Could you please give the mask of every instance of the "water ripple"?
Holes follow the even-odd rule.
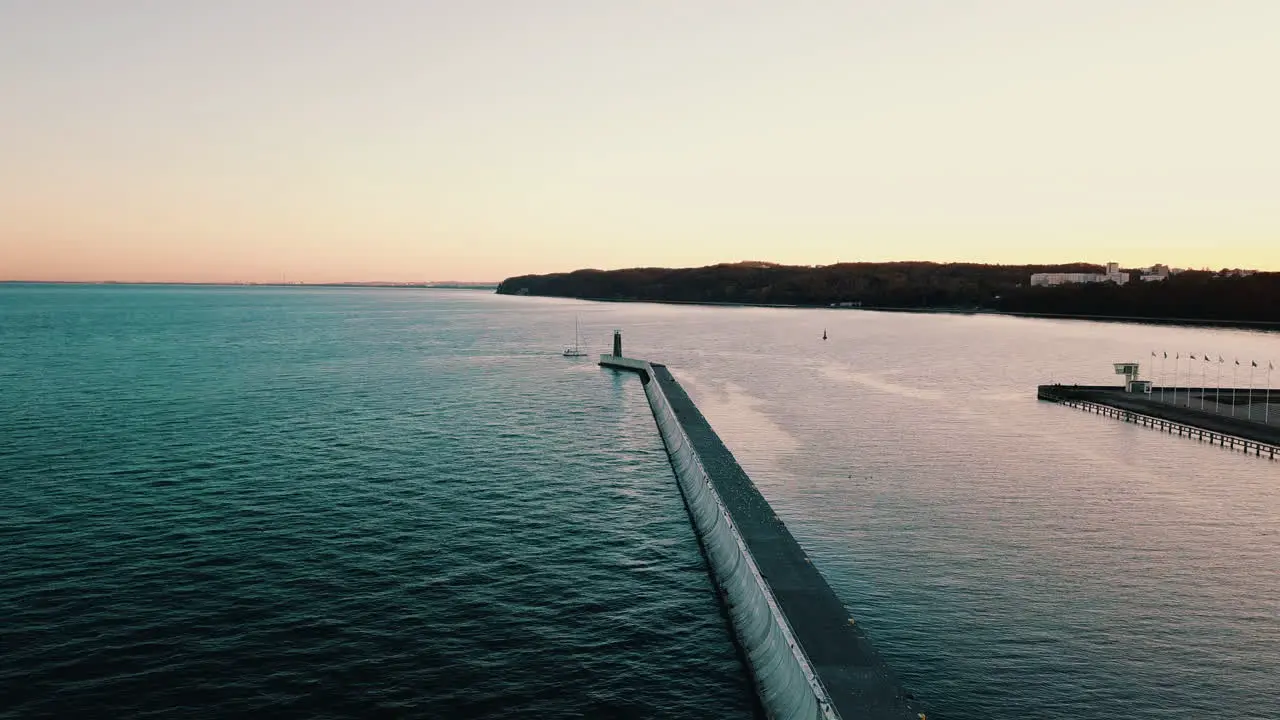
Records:
[[[395,317],[383,314],[386,296],[294,295],[275,308],[256,306],[259,296],[214,291],[102,290],[88,303],[82,288],[23,295],[23,304],[3,303],[0,396],[0,542],[5,548],[1,588],[0,717],[147,716],[404,717],[752,717],[752,700],[638,384],[595,369],[590,376],[553,354],[461,358],[435,325],[458,322],[459,307],[431,300]],[[466,344],[475,326],[464,322],[454,332]]]

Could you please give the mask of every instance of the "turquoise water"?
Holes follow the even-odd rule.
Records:
[[[624,328],[628,354],[667,363],[932,718],[1278,718],[1280,705],[1280,464],[1033,400],[1037,382],[1112,382],[1111,362],[1148,359],[1152,349],[1280,359],[1277,335],[1236,331],[1006,318],[588,303],[454,291],[0,286],[0,614],[0,690],[11,716],[164,713],[197,706],[222,714],[460,717],[751,717],[750,689],[731,645],[638,382],[558,355],[579,315],[590,352],[605,351],[613,327]]]
[[[424,717],[752,717],[751,698],[638,382],[523,346],[506,329],[520,324],[465,294],[172,288],[0,287],[0,480],[0,647],[0,716],[178,716],[199,708],[221,716],[366,717],[380,713]]]

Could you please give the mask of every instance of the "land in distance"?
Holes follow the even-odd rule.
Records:
[[[693,268],[637,268],[605,271],[588,269],[556,274],[516,276],[502,281],[495,291],[500,294],[563,297],[596,300],[813,307],[847,307],[924,312],[978,312],[1099,319],[1280,328],[1280,273],[1269,272],[1241,275],[1227,271],[1184,271],[1158,282],[1141,282],[1139,270],[1125,270],[1132,278],[1127,284],[1097,283],[1031,287],[1030,275],[1043,272],[1100,273],[1102,267],[1085,263],[1054,265],[1003,265],[920,262],[846,263],[823,266],[791,266],[762,262],[744,262]]]

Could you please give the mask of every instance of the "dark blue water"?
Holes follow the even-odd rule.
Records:
[[[559,355],[580,314],[586,349],[600,353],[620,326],[629,354],[666,362],[933,720],[1021,717],[1071,720],[1280,719],[1280,464],[1034,400],[1037,382],[1114,383],[1111,362],[1148,360],[1153,349],[1280,361],[1280,335],[1239,331],[1006,318],[588,303],[454,291],[0,286],[0,713],[10,716],[211,715],[481,717],[751,717],[750,689],[732,647],[638,382]]]
[[[458,292],[0,286],[0,715],[7,717],[199,716],[346,717],[752,717],[750,695],[638,382],[519,344],[506,328],[520,324]]]

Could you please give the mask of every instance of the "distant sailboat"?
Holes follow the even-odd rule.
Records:
[[[567,347],[562,353],[564,357],[583,357],[588,354],[580,349],[580,337],[578,320],[575,316],[575,344],[571,347]]]

